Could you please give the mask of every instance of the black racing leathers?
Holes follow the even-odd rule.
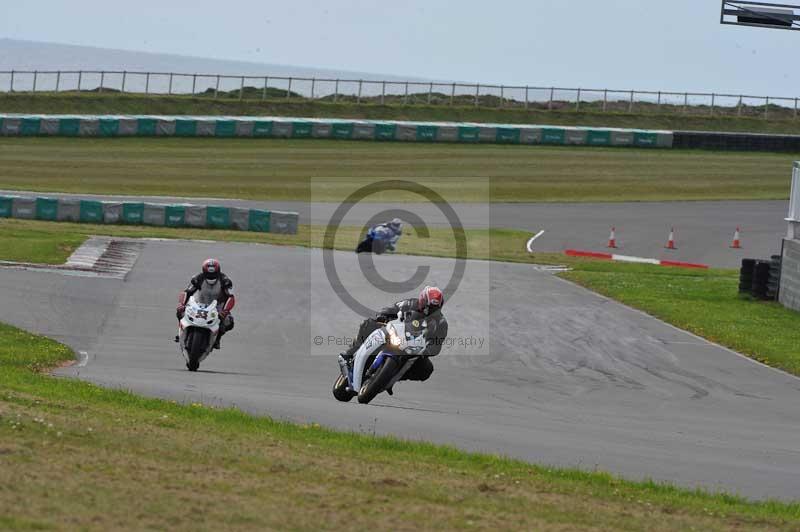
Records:
[[[426,381],[433,372],[433,364],[429,358],[439,354],[447,337],[448,329],[448,322],[440,310],[436,310],[426,318],[427,324],[427,331],[426,335],[427,345],[424,357],[419,358],[404,376],[402,380]],[[368,318],[361,323],[357,337],[345,354],[352,357],[368,336],[381,327],[387,322],[397,318],[400,312],[408,310],[413,310],[426,313],[420,310],[417,299],[401,300],[392,306],[380,310],[375,318]]]

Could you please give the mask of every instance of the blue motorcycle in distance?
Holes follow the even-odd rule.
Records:
[[[402,223],[399,219],[395,219],[390,222],[383,224],[377,225],[369,229],[364,239],[358,245],[356,249],[356,253],[369,253],[382,254],[387,251],[395,252],[397,243],[402,235]]]

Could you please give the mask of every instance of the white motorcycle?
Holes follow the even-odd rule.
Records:
[[[201,362],[206,359],[212,350],[220,330],[220,318],[217,308],[217,300],[208,302],[196,297],[199,293],[190,297],[186,305],[184,315],[179,322],[178,341],[180,351],[186,361],[187,368],[191,371],[197,371]]]
[[[406,311],[384,326],[370,334],[356,352],[350,364],[340,355],[338,359],[341,373],[334,384],[333,395],[337,400],[347,402],[357,395],[359,403],[367,404],[381,392],[386,390],[391,396],[393,387],[406,373],[417,360],[424,355],[427,344],[425,336],[427,327],[424,314],[413,311]]]

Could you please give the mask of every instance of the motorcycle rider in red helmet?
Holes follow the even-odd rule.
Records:
[[[214,349],[220,349],[220,341],[223,335],[234,328],[234,321],[231,313],[236,302],[233,292],[233,282],[221,270],[221,263],[216,259],[210,258],[203,261],[201,273],[191,278],[187,287],[181,295],[179,304],[176,310],[176,316],[178,320],[182,319],[188,299],[198,291],[203,292],[211,300],[216,300],[220,321],[220,326]]]
[[[424,357],[420,357],[403,377],[402,380],[425,381],[430,377],[434,369],[429,357],[438,355],[447,336],[448,328],[448,323],[441,311],[444,303],[444,296],[442,290],[434,286],[426,286],[420,293],[419,297],[400,301],[389,307],[384,308],[373,318],[368,318],[362,322],[359,329],[358,336],[349,349],[340,355],[350,364],[357,350],[371,333],[380,328],[387,322],[397,318],[400,312],[412,310],[426,315],[427,329],[426,337],[427,345]]]

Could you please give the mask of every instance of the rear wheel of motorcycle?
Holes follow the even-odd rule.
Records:
[[[366,404],[376,397],[380,392],[384,390],[396,373],[398,369],[398,362],[390,356],[386,356],[383,364],[362,386],[358,394],[358,401],[362,404]]]
[[[339,375],[333,387],[333,394],[335,398],[339,401],[344,402],[348,402],[355,396],[354,392],[347,390],[348,382],[346,378],[342,375]]]
[[[187,364],[188,371],[197,371],[199,368],[200,358],[207,350],[210,339],[210,331],[207,329],[193,329],[188,332],[188,337],[186,341],[186,346],[189,357],[189,361]]]

